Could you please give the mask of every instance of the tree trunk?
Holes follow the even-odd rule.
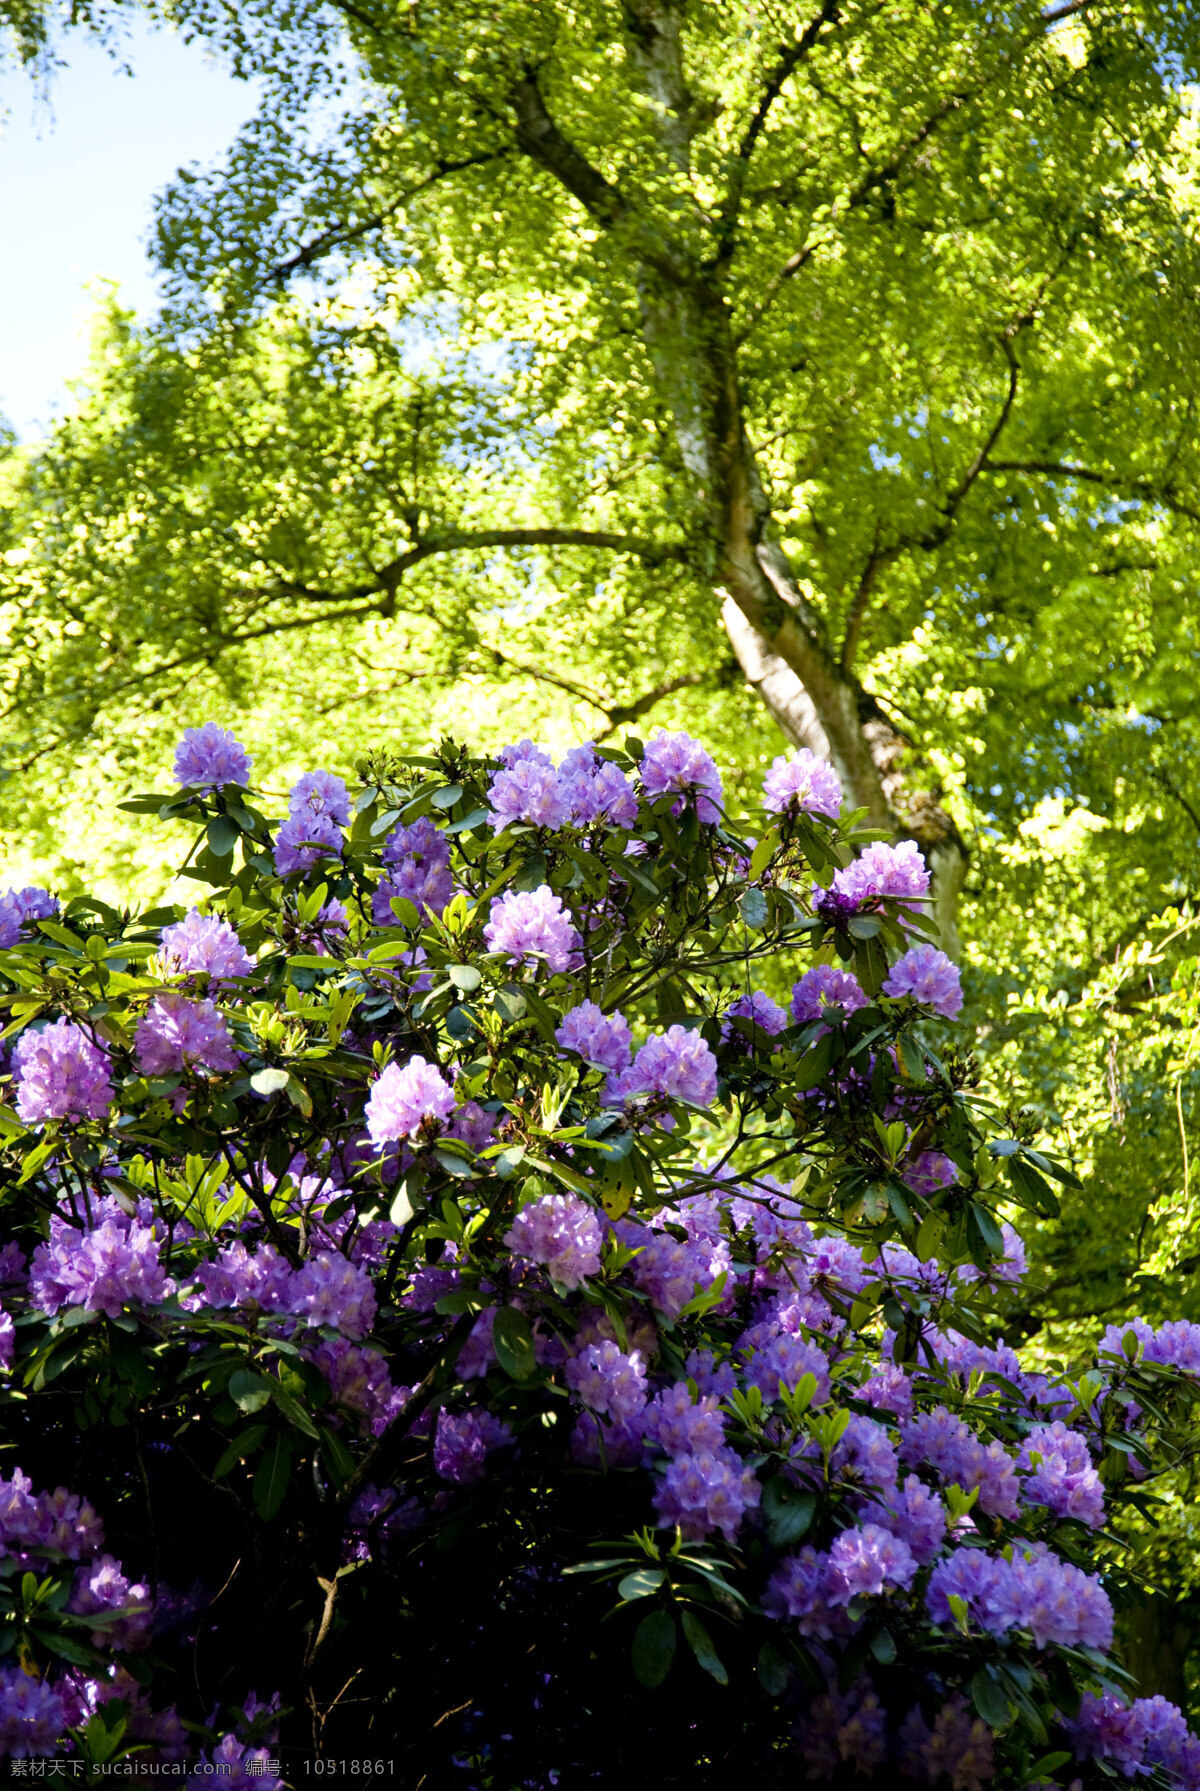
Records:
[[[708,512],[725,627],[749,683],[762,697],[788,741],[808,746],[834,763],[850,805],[865,808],[872,823],[919,844],[934,878],[933,910],[946,949],[956,955],[955,909],[968,858],[956,825],[934,796],[910,786],[902,739],[833,648],[824,619],[809,601],[771,530],[771,508],[744,428],[738,356],[723,288],[722,253],[705,265],[658,229],[646,226],[620,193],[562,136],[546,108],[532,69],[512,89],[519,146],[572,192],[605,230],[619,229],[634,266],[644,339],[662,397],[672,416],[680,453]],[[690,166],[691,142],[703,114],[687,84],[680,35],[684,0],[623,0],[630,61],[666,157],[684,174]]]

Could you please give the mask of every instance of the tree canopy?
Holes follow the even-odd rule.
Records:
[[[960,829],[985,815],[1007,833],[1049,793],[1177,844],[1188,837],[1197,473],[1193,78],[1200,28],[1189,7],[1080,0],[1060,6],[700,5],[657,0],[566,5],[181,6],[171,16],[263,83],[263,107],[217,170],[185,170],[160,204],[156,248],[171,285],[161,324],[142,334],[113,323],[83,408],[12,481],[7,568],[9,763],[20,766],[88,736],[113,740],[168,693],[198,695],[312,636],[332,701],[423,679],[416,712],[468,673],[547,685],[587,733],[690,689],[742,731],[746,680],[789,735],[831,755],[858,801],[938,855],[950,896],[961,875]]]

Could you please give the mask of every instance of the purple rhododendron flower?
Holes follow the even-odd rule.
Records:
[[[1134,1355],[1165,1366],[1173,1366],[1188,1374],[1200,1374],[1200,1325],[1186,1321],[1172,1321],[1155,1330],[1144,1319],[1136,1318],[1106,1328],[1099,1347],[1099,1356],[1114,1356],[1124,1362],[1130,1359],[1126,1350],[1126,1339],[1132,1335],[1137,1346]]]
[[[114,1200],[100,1202],[102,1217],[91,1228],[81,1229],[52,1214],[47,1242],[37,1245],[30,1263],[29,1298],[34,1307],[50,1314],[71,1304],[115,1318],[130,1304],[157,1305],[175,1288],[161,1264],[159,1243],[152,1227],[128,1216]]]
[[[776,1036],[786,1029],[788,1018],[785,1010],[764,992],[752,991],[733,1000],[725,1010],[721,1030],[723,1041],[735,1037],[748,1052],[752,1048],[751,1043],[740,1030],[731,1027],[730,1020],[737,1017],[749,1020],[770,1036]]]
[[[683,1100],[697,1106],[710,1106],[717,1096],[717,1064],[710,1048],[699,1032],[674,1024],[666,1033],[652,1035],[636,1054],[631,1070],[621,1080],[621,1093],[626,1100],[636,1093],[656,1093],[666,1098]]]
[[[102,1615],[107,1619],[117,1612],[122,1614],[116,1622],[107,1621],[92,1632],[93,1644],[133,1648],[148,1642],[152,1607],[148,1585],[131,1583],[116,1560],[106,1553],[77,1570],[67,1608],[72,1614],[84,1617]]]
[[[630,1267],[634,1284],[646,1295],[654,1309],[670,1320],[676,1319],[698,1290],[707,1291],[719,1275],[730,1276],[732,1265],[728,1243],[701,1238],[679,1241],[668,1232],[650,1229],[627,1221],[617,1229],[621,1244],[638,1251]],[[730,1305],[733,1291],[728,1285],[718,1311]]]
[[[1079,1759],[1100,1757],[1113,1760],[1123,1773],[1140,1774],[1147,1739],[1148,1721],[1140,1699],[1128,1706],[1112,1693],[1096,1694],[1084,1694],[1077,1717],[1066,1725]]]
[[[252,762],[232,732],[209,721],[200,728],[185,730],[175,750],[174,775],[179,786],[215,789],[225,784],[248,785]]]
[[[492,1450],[513,1443],[513,1434],[509,1426],[485,1410],[470,1410],[454,1416],[443,1408],[438,1417],[433,1453],[435,1470],[441,1478],[459,1484],[467,1484],[481,1480],[486,1470],[486,1457]]]
[[[896,1587],[906,1590],[917,1573],[918,1565],[907,1544],[887,1529],[868,1523],[862,1527],[843,1530],[832,1543],[826,1575],[827,1597],[831,1605],[846,1605],[856,1597],[877,1595]]]
[[[910,901],[923,897],[928,891],[930,879],[923,857],[914,841],[903,841],[894,846],[881,843],[871,844],[853,863],[835,872],[830,893],[855,908],[885,900]],[[819,905],[825,893],[818,889],[815,898]]]
[[[80,1560],[97,1553],[104,1545],[103,1527],[95,1510],[86,1500],[60,1486],[52,1493],[33,1494],[31,1479],[16,1468],[10,1482],[0,1477],[0,1552],[23,1553],[29,1550],[55,1549],[70,1560]]]
[[[565,1013],[562,1021],[555,1033],[556,1040],[564,1050],[573,1051],[591,1065],[618,1074],[630,1064],[631,1035],[628,1023],[619,1011],[607,1016],[593,1001],[586,1000]]]
[[[717,1450],[725,1444],[725,1417],[716,1394],[703,1395],[694,1402],[687,1382],[677,1382],[657,1394],[646,1406],[642,1415],[642,1432],[645,1442],[671,1455],[691,1454]]]
[[[885,1426],[865,1416],[852,1415],[830,1458],[830,1472],[838,1478],[856,1485],[884,1490],[895,1485],[897,1472],[897,1454]]]
[[[597,1214],[586,1202],[574,1195],[550,1195],[523,1207],[503,1241],[513,1253],[545,1267],[555,1282],[569,1289],[577,1287],[584,1277],[596,1274],[600,1267],[603,1233]]]
[[[136,1027],[135,1044],[139,1067],[144,1074],[155,1076],[181,1073],[195,1065],[217,1073],[232,1071],[239,1061],[225,1021],[210,1000],[195,1002],[176,992],[167,992],[155,997]]]
[[[340,857],[343,847],[343,838],[339,826],[325,813],[302,813],[289,816],[276,835],[274,855],[276,871],[281,875],[311,870],[322,858]]]
[[[65,1714],[62,1701],[46,1682],[27,1674],[18,1667],[0,1667],[0,1755],[18,1759],[52,1754],[65,1729]]]
[[[488,950],[505,954],[513,960],[544,958],[551,973],[561,973],[569,968],[572,956],[583,942],[561,900],[547,885],[528,892],[509,891],[492,901],[489,921],[483,931]]]
[[[882,986],[883,993],[894,998],[909,997],[946,1018],[953,1019],[960,1013],[963,1001],[960,971],[945,953],[928,944],[920,944],[907,951],[892,967]]]
[[[12,1367],[15,1353],[15,1328],[11,1315],[0,1307],[0,1368],[7,1370]]]
[[[841,1604],[834,1604],[829,1597],[829,1553],[806,1545],[799,1551],[782,1559],[770,1575],[761,1601],[767,1615],[778,1620],[792,1620],[802,1635],[826,1640],[848,1632],[849,1624]]]
[[[271,1244],[261,1244],[253,1253],[240,1239],[222,1247],[213,1261],[202,1263],[196,1272],[201,1292],[195,1303],[217,1309],[232,1308],[254,1304],[267,1311],[286,1309],[289,1304],[293,1272],[285,1258]]]
[[[657,1485],[652,1499],[660,1528],[678,1525],[685,1540],[698,1542],[718,1528],[729,1542],[734,1541],[746,1511],[758,1507],[762,1490],[753,1473],[733,1449],[723,1446],[674,1456]]]
[[[329,1326],[358,1342],[367,1335],[376,1315],[377,1303],[373,1285],[365,1269],[337,1253],[321,1251],[306,1260],[290,1282],[288,1308],[311,1326]]]
[[[557,829],[565,824],[570,814],[570,805],[558,774],[552,766],[533,759],[525,759],[494,774],[489,787],[490,812],[489,823],[497,833],[512,822],[526,822],[534,826]]]
[[[629,828],[636,824],[638,812],[636,792],[629,780],[613,762],[599,759],[592,745],[586,744],[569,751],[558,770],[559,788],[567,808],[570,821],[577,827],[584,827],[603,819],[614,826]]]
[[[16,1109],[24,1124],[31,1126],[55,1119],[104,1119],[112,1103],[111,1063],[106,1049],[94,1043],[82,1026],[63,1018],[37,1031],[27,1030],[20,1035],[13,1052],[13,1067],[17,1086]]]
[[[60,905],[57,898],[39,886],[29,886],[18,890],[11,887],[0,896],[0,949],[8,949],[17,944],[22,930],[29,928],[40,919],[49,919],[58,913]]]
[[[979,1487],[979,1508],[990,1515],[1014,1519],[1017,1515],[1016,1463],[996,1441],[986,1446],[962,1421],[942,1405],[900,1425],[900,1456],[908,1466],[928,1461],[947,1483],[956,1483],[968,1491]]]
[[[510,769],[518,764],[529,761],[547,766],[553,767],[553,761],[547,753],[526,738],[519,742],[501,747],[496,755],[505,767]]]
[[[292,788],[289,794],[289,817],[295,820],[307,819],[322,816],[341,828],[349,824],[351,809],[350,797],[345,783],[341,778],[322,769],[318,769],[304,774]]]
[[[747,1383],[758,1386],[766,1400],[773,1401],[779,1397],[779,1384],[794,1390],[808,1373],[813,1375],[817,1386],[811,1404],[822,1405],[829,1397],[831,1388],[828,1357],[818,1343],[787,1328],[779,1315],[758,1320],[743,1332],[737,1344],[738,1355],[748,1363],[743,1375]]]
[[[411,1393],[411,1388],[392,1385],[385,1359],[380,1352],[338,1337],[321,1341],[310,1357],[329,1382],[333,1402],[361,1416],[372,1435],[379,1437],[403,1408]]]
[[[940,1552],[945,1540],[947,1521],[946,1509],[941,1499],[915,1475],[909,1475],[902,1487],[896,1486],[877,1493],[863,1508],[864,1516],[872,1523],[890,1530],[907,1544],[916,1562],[922,1566],[930,1565]]]
[[[723,803],[723,785],[715,764],[710,755],[693,739],[685,733],[672,734],[664,732],[654,737],[646,747],[640,769],[643,788],[651,801],[672,791],[695,796],[698,816],[703,823],[719,822]],[[674,806],[672,812],[678,814],[684,805],[682,801]]]
[[[373,1087],[364,1112],[369,1136],[377,1144],[417,1138],[431,1120],[436,1131],[455,1113],[456,1103],[453,1089],[438,1068],[417,1054],[403,1066],[394,1063],[387,1065]]]
[[[958,1178],[957,1169],[953,1162],[945,1153],[928,1150],[922,1152],[902,1165],[901,1173],[906,1184],[918,1194],[929,1197],[942,1188],[953,1184]]]
[[[814,1781],[833,1779],[845,1761],[864,1778],[871,1778],[887,1758],[887,1713],[867,1676],[861,1675],[847,1695],[841,1694],[831,1679],[825,1692],[814,1698],[795,1733],[808,1770],[807,1778]]]
[[[833,766],[808,749],[802,749],[791,756],[781,755],[775,758],[763,784],[763,801],[766,809],[779,813],[793,811],[818,814],[835,821],[840,813],[842,794],[840,779]]]
[[[840,1008],[846,1016],[868,1005],[868,998],[854,975],[835,966],[820,965],[806,972],[793,987],[790,1007],[793,1020],[799,1025],[825,1018],[831,1006]]]
[[[243,947],[235,929],[226,921],[214,916],[203,918],[194,906],[183,921],[169,925],[162,930],[158,962],[164,973],[207,974],[216,982],[253,974],[254,963]]]
[[[988,1556],[980,1549],[960,1548],[933,1568],[926,1592],[926,1605],[933,1622],[952,1628],[956,1620],[948,1601],[951,1594],[964,1600],[973,1619],[992,1635],[1003,1635],[1013,1628],[1030,1629],[1039,1649],[1053,1642],[1065,1647],[1084,1645],[1105,1650],[1112,1645],[1113,1609],[1097,1578],[1056,1557],[1039,1544],[1024,1550],[1014,1544],[1012,1561]]]
[[[948,1780],[954,1791],[984,1791],[995,1773],[992,1732],[981,1718],[972,1716],[962,1696],[955,1693],[937,1713],[931,1730],[918,1706],[910,1711],[899,1729],[900,1764],[907,1777],[925,1785],[942,1785]]]
[[[1103,1486],[1091,1458],[1087,1440],[1081,1433],[1070,1429],[1060,1419],[1048,1424],[1034,1426],[1023,1442],[1017,1464],[1029,1474],[1023,1490],[1027,1500],[1047,1506],[1058,1518],[1074,1518],[1094,1528],[1102,1528],[1105,1518]]]
[[[641,1412],[646,1402],[646,1371],[640,1354],[636,1351],[625,1353],[610,1339],[597,1344],[590,1344],[567,1362],[565,1372],[567,1383],[580,1399],[593,1411],[627,1424]]]
[[[422,916],[440,915],[451,899],[455,889],[450,869],[451,843],[428,817],[422,817],[409,826],[395,828],[385,841],[382,858],[387,871],[373,895],[372,908],[373,918],[378,925],[393,925],[397,922],[390,905],[393,896],[412,901]]]

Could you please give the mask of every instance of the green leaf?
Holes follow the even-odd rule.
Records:
[[[871,1638],[870,1646],[872,1655],[882,1665],[890,1665],[895,1662],[897,1655],[896,1642],[890,1630],[885,1627],[877,1630]]]
[[[748,870],[748,880],[753,883],[761,876],[780,844],[779,828],[773,827],[756,845],[750,859]]]
[[[473,966],[457,964],[446,967],[450,979],[461,992],[468,994],[479,988],[482,979],[479,970]]]
[[[741,917],[746,926],[753,930],[761,930],[766,924],[768,911],[766,898],[762,892],[756,889],[749,889],[741,898],[738,905]]]
[[[268,1097],[286,1088],[289,1081],[289,1071],[276,1067],[267,1067],[253,1074],[250,1079],[251,1087],[258,1093]]]
[[[253,1495],[255,1506],[261,1518],[268,1522],[278,1514],[286,1494],[292,1458],[292,1445],[290,1439],[280,1432],[265,1450],[256,1470],[253,1485]]]
[[[999,1730],[1006,1726],[1010,1717],[1010,1708],[1008,1699],[991,1674],[984,1668],[973,1675],[970,1685],[970,1694],[976,1710],[992,1730]]]
[[[997,1257],[1003,1255],[1004,1241],[1000,1228],[992,1214],[984,1207],[977,1202],[972,1202],[969,1209],[970,1219],[989,1251]]]
[[[390,906],[397,919],[406,930],[413,931],[420,930],[422,923],[418,909],[409,899],[402,897],[391,897]]]
[[[470,1179],[476,1172],[474,1164],[449,1149],[438,1146],[433,1149],[434,1159],[446,1173],[458,1179]]]
[[[512,1379],[525,1380],[535,1371],[536,1361],[532,1332],[527,1316],[512,1305],[500,1307],[495,1320],[492,1335],[493,1347],[500,1365]]]
[[[523,860],[513,880],[513,889],[520,893],[530,893],[547,883],[547,861],[542,853],[538,852],[530,855]]]
[[[666,1570],[642,1567],[625,1575],[618,1585],[618,1595],[625,1601],[632,1602],[656,1592],[666,1582]]]
[[[240,1410],[250,1415],[262,1409],[271,1400],[273,1384],[249,1369],[240,1369],[231,1376],[228,1386],[229,1395]]]
[[[1060,1750],[1048,1753],[1039,1758],[1029,1770],[1028,1777],[1030,1784],[1048,1779],[1061,1768],[1069,1763],[1072,1758],[1071,1752]]]
[[[522,1019],[527,1011],[527,1004],[524,994],[515,985],[507,985],[501,989],[494,992],[492,999],[494,1008],[503,1020],[514,1023]]]
[[[720,1684],[726,1686],[729,1682],[728,1673],[718,1655],[708,1631],[698,1616],[692,1611],[686,1608],[681,1611],[681,1621],[684,1635],[700,1667]]]
[[[763,1643],[756,1664],[756,1672],[760,1683],[769,1697],[777,1699],[783,1696],[787,1689],[790,1677],[789,1663],[778,1647],[771,1640]]]
[[[897,1040],[898,1051],[902,1072],[908,1080],[919,1086],[924,1086],[927,1080],[924,1054],[915,1040],[908,1033],[901,1033]]]
[[[648,1689],[653,1689],[663,1682],[670,1670],[677,1646],[677,1630],[673,1619],[667,1611],[659,1610],[650,1613],[643,1618],[634,1637],[631,1652],[633,1670],[638,1681]]]
[[[208,847],[216,857],[221,858],[229,855],[240,836],[240,831],[232,819],[227,815],[214,816],[207,824],[207,833]]]
[[[249,1427],[232,1440],[220,1457],[213,1470],[213,1480],[220,1480],[239,1462],[254,1454],[267,1434],[268,1426],[264,1424],[257,1424]]]
[[[319,1430],[319,1445],[321,1454],[335,1483],[341,1485],[349,1480],[355,1469],[354,1459],[339,1435],[329,1427],[321,1426]]]
[[[492,1162],[493,1172],[501,1179],[509,1179],[514,1175],[527,1153],[527,1148],[523,1143],[506,1147]]]
[[[463,787],[458,784],[452,784],[435,791],[431,798],[433,806],[442,810],[451,810],[463,795]]]
[[[780,1475],[775,1475],[764,1484],[762,1495],[762,1511],[767,1523],[768,1537],[773,1547],[788,1548],[807,1533],[816,1510],[816,1497],[813,1493],[800,1491]]]

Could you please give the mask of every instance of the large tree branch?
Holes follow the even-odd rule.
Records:
[[[1145,501],[1156,503],[1195,522],[1200,522],[1200,509],[1182,501],[1165,485],[1112,471],[1092,469],[1072,463],[1043,460],[1010,461],[992,459],[986,469],[993,472],[1012,472],[1078,480],[1106,487],[1116,495],[1126,491]]]
[[[739,143],[725,198],[718,213],[717,240],[714,268],[719,277],[727,268],[733,257],[743,195],[751,161],[771,109],[788,80],[816,42],[826,24],[838,19],[838,0],[823,0],[820,9],[810,20],[794,44],[783,47]]]
[[[941,505],[941,520],[931,529],[917,536],[903,537],[885,547],[880,545],[880,529],[877,523],[875,539],[850,606],[840,656],[841,669],[847,675],[851,670],[869,603],[880,573],[910,549],[933,552],[948,539],[962,503],[989,462],[989,455],[1009,419],[1017,394],[1020,371],[1011,338],[1034,319],[1031,312],[1010,325],[999,339],[1009,365],[1009,375],[1007,391],[994,422],[973,458]]]
[[[295,253],[272,268],[266,278],[277,283],[283,282],[293,272],[310,266],[332,250],[344,244],[359,240],[379,229],[405,205],[449,175],[504,159],[512,152],[504,148],[452,161],[440,161],[428,176],[408,188],[370,217],[354,225],[334,225],[303,244]]]
[[[611,531],[545,527],[537,528],[448,531],[425,537],[373,572],[372,580],[342,589],[323,589],[282,577],[274,586],[245,589],[239,594],[246,598],[254,596],[271,600],[283,596],[320,605],[382,597],[381,614],[394,614],[396,592],[408,572],[430,558],[456,552],[491,548],[516,549],[531,547],[581,547],[627,555],[652,568],[667,562],[689,563],[691,551],[681,543],[664,543]]]
[[[613,184],[562,133],[548,111],[533,70],[527,69],[522,79],[513,85],[509,96],[515,116],[514,132],[518,148],[549,173],[585,207],[591,217],[609,231],[619,227],[627,229],[637,257],[671,285],[711,301],[711,293],[702,275],[687,256],[664,239]]]
[[[909,160],[936,131],[948,115],[964,103],[970,94],[956,92],[945,96],[939,105],[893,153],[885,164],[870,170],[837,207],[838,218],[862,207],[877,189],[894,180]],[[759,301],[736,338],[739,346],[747,340],[767,313],[784,287],[831,238],[828,233],[812,238],[791,256],[768,282]]]

